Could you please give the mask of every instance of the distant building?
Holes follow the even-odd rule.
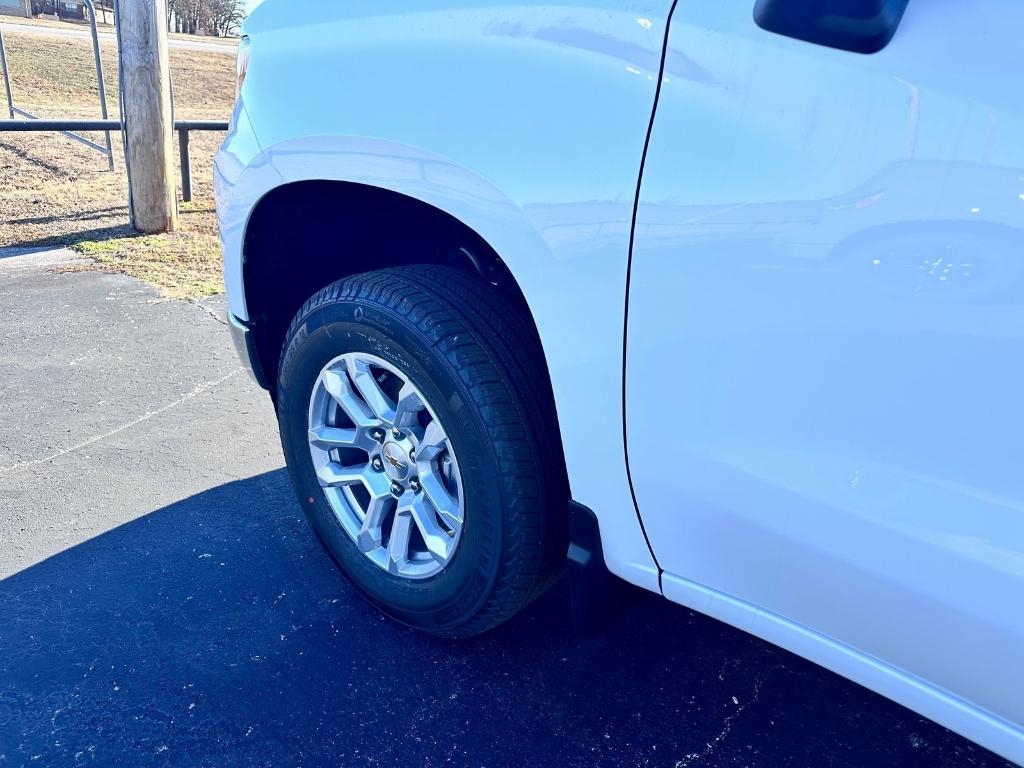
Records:
[[[86,18],[86,6],[84,0],[58,0],[57,4],[59,7],[58,13],[61,18],[80,19]]]
[[[28,17],[32,15],[32,0],[0,0],[0,14],[12,15]]]
[[[86,5],[84,0],[57,0],[58,11],[60,18],[77,19],[83,19],[87,18]]]

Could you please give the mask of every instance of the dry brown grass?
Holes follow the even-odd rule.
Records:
[[[126,180],[118,135],[114,133],[116,172],[110,173],[104,156],[56,133],[0,134],[0,246],[67,245],[93,257],[100,268],[126,273],[157,285],[169,297],[193,297],[221,291],[220,257],[212,195],[212,158],[222,137],[219,133],[192,133],[193,204],[181,206],[181,231],[168,235],[137,238],[129,227]],[[98,96],[89,41],[51,38],[7,31],[5,39],[17,106],[43,117],[93,118],[99,116]],[[171,50],[171,59],[176,115],[179,119],[227,119],[230,113],[234,86],[233,57],[215,53]],[[117,81],[116,50],[112,44],[101,43],[111,116],[117,116]]]

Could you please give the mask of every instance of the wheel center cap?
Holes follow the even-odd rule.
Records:
[[[381,456],[383,461],[385,473],[393,480],[403,481],[410,475],[410,461],[407,453],[399,444],[392,442],[388,442],[383,446]]]

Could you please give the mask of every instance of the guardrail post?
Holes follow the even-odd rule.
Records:
[[[188,203],[192,201],[192,186],[189,135],[188,129],[179,129],[179,149],[181,170],[182,186],[182,198],[183,202]]]
[[[85,0],[89,13],[95,65],[99,90],[99,97],[101,109],[101,116],[105,121],[109,117],[106,97],[105,80],[100,50],[95,7],[93,0]],[[106,153],[108,160],[109,170],[114,171],[114,161],[112,143],[110,132],[105,132]]]
[[[176,230],[178,223],[177,203],[174,185],[173,158],[173,127],[167,35],[165,25],[165,0],[120,0],[122,10],[118,15],[124,111],[132,222],[135,229],[144,233],[155,233]]]
[[[0,31],[0,68],[2,68],[5,87],[7,104],[11,120],[15,118],[15,113],[9,73],[2,31]]]

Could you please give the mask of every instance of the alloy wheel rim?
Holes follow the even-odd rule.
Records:
[[[359,551],[380,568],[394,575],[411,579],[429,578],[443,570],[452,560],[459,544],[464,522],[464,495],[456,456],[446,432],[425,397],[403,372],[381,358],[367,353],[346,353],[331,360],[320,372],[310,397],[308,428],[309,449],[318,481],[334,514]]]

